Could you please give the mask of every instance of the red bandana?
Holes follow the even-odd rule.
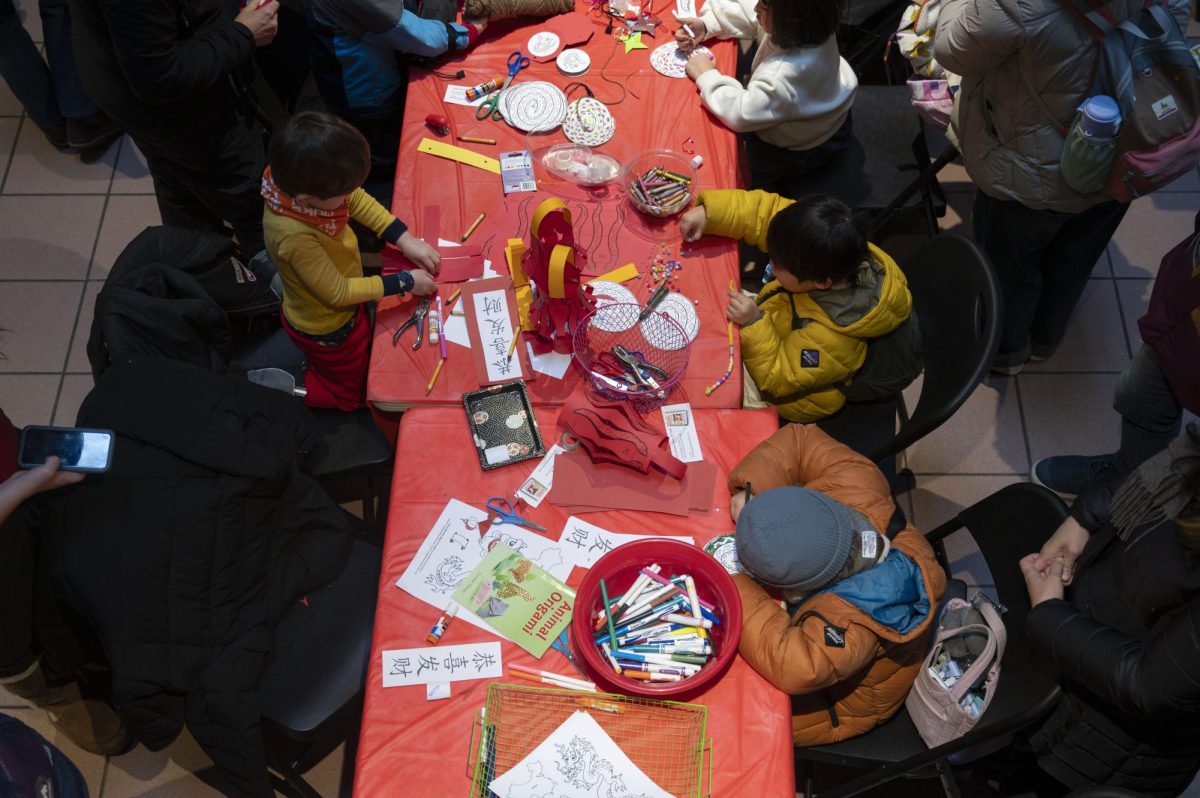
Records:
[[[268,207],[272,212],[299,220],[315,227],[332,237],[338,237],[348,222],[349,216],[347,204],[344,200],[340,207],[332,211],[323,210],[302,205],[294,198],[279,188],[272,179],[269,165],[264,172],[262,180],[261,193]]]

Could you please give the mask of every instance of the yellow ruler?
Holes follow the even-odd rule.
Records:
[[[418,147],[419,152],[425,153],[444,158],[497,174],[501,172],[499,161],[468,149],[427,138],[423,138]]]

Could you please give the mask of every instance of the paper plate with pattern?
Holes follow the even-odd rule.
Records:
[[[583,97],[571,103],[567,108],[563,123],[563,131],[567,138],[574,143],[589,146],[599,146],[610,140],[615,132],[615,121],[607,107],[601,102],[591,97]]]
[[[543,81],[533,81],[513,84],[499,96],[498,108],[505,120],[514,127],[525,132],[541,132],[553,130],[561,124],[566,114],[567,102],[565,94],[556,85]]]

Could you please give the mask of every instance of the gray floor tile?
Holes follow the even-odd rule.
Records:
[[[956,515],[960,510],[973,504],[1008,485],[1027,480],[1019,475],[1003,476],[918,475],[916,488],[912,493],[912,500],[915,525],[923,532],[933,529]]]
[[[1195,192],[1200,191],[1200,168],[1194,169],[1177,179],[1172,183],[1164,187],[1159,191],[1170,192]]]
[[[35,730],[58,748],[76,765],[84,779],[90,795],[99,796],[104,777],[105,757],[87,752],[77,746],[66,737],[58,732],[44,710],[36,708],[6,710],[6,714],[13,716]]]
[[[348,767],[353,768],[353,763],[346,763],[346,746],[344,742],[302,776],[323,798],[351,798],[351,792],[349,788],[352,778],[347,779],[347,789],[343,790],[341,786],[343,781],[343,771]]]
[[[91,374],[64,375],[53,422],[57,426],[76,426],[76,420],[81,403],[95,385]]]
[[[0,318],[7,329],[0,342],[6,357],[0,361],[0,372],[47,372],[60,373],[64,365],[83,288],[83,282],[11,282],[3,284],[0,294]]]
[[[961,192],[973,195],[976,187],[967,174],[966,170],[960,159],[945,166],[937,175],[938,182],[945,192]]]
[[[1136,351],[1141,343],[1141,337],[1137,325],[1138,319],[1145,314],[1153,285],[1153,280],[1116,280],[1115,282],[1123,314],[1127,336],[1131,347],[1131,353]]]
[[[5,81],[0,80],[0,116],[9,117],[18,117],[22,115],[24,111],[23,107],[11,90]]]
[[[1018,378],[1032,462],[1047,456],[1071,454],[1093,454],[1115,451],[1119,441],[1120,418],[1112,408],[1113,391],[1118,374],[1047,374],[1023,373]]]
[[[103,281],[91,281],[86,285],[72,342],[66,372],[74,374],[90,374],[91,368],[87,355],[86,347],[90,334],[96,297],[103,287]]]
[[[124,756],[110,758],[103,794],[99,798],[129,798],[134,795],[140,798],[216,798],[221,792],[203,780],[205,776],[212,779],[213,764],[186,729],[175,742],[161,751],[152,752],[140,746]]]
[[[97,236],[105,197],[98,196],[0,196],[0,279],[85,279]],[[48,220],[60,220],[52,224]]]
[[[1121,371],[1129,357],[1124,329],[1121,325],[1117,298],[1112,279],[1094,279],[1089,281],[1076,308],[1066,335],[1055,354],[1047,360],[1037,363],[1029,362],[1025,371]]]
[[[917,473],[994,473],[1025,474],[1028,470],[1023,431],[1015,385],[1011,379],[988,376],[947,422],[907,450],[908,467]],[[915,407],[915,397],[910,399],[911,386],[905,394],[910,413]]]
[[[1175,245],[1193,231],[1195,217],[1200,205],[1200,193],[1181,193],[1157,192],[1147,197],[1136,200],[1131,206],[1109,246],[1115,277],[1153,277],[1157,272],[1159,261]]]
[[[43,374],[32,375],[0,373],[0,396],[3,410],[17,428],[29,425],[47,425],[51,423],[53,410],[61,379],[59,374]],[[6,351],[7,333],[0,336],[0,352]],[[5,702],[5,694],[0,693],[0,706]]]
[[[111,193],[116,194],[154,194],[154,187],[144,157],[130,138],[125,136],[120,145],[120,150],[113,179]]]
[[[21,122],[20,117],[0,117],[0,177],[7,168]],[[0,80],[0,87],[5,86]]]
[[[90,276],[94,280],[103,280],[116,259],[133,238],[148,226],[161,224],[161,219],[155,197],[138,195],[122,196],[112,195],[110,199],[102,224]]]
[[[54,148],[36,126],[27,123],[22,126],[4,186],[4,194],[30,193],[35,194],[102,194],[107,193],[116,157],[115,143],[97,162],[85,164],[75,155],[61,153]]]

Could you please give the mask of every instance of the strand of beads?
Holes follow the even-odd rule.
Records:
[[[705,388],[705,395],[708,396],[725,383],[727,379],[731,376],[735,363],[735,353],[733,329],[733,322],[728,319],[727,324],[728,350],[728,361],[727,368],[722,376],[711,385]],[[729,284],[730,291],[736,290],[732,279]]]

